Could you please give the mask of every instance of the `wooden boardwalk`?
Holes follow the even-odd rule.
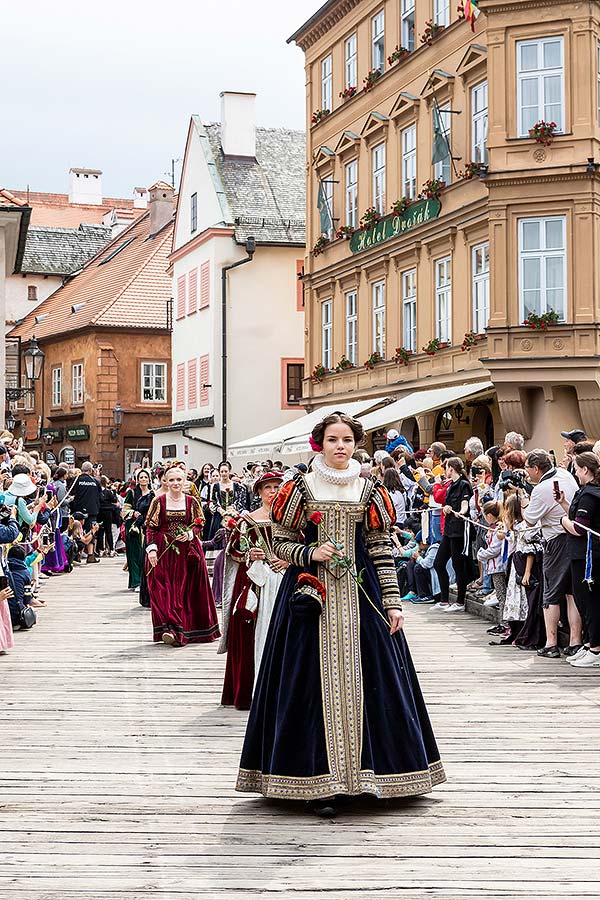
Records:
[[[49,602],[33,632],[17,635],[17,647],[0,661],[0,900],[193,900],[255,900],[269,898],[364,900],[435,898],[598,898],[600,887],[600,672],[576,672],[563,661],[542,660],[515,650],[488,646],[483,622],[470,616],[450,616],[425,608],[409,607],[407,631],[450,781],[426,798],[381,805],[364,802],[332,823],[317,820],[304,809],[235,793],[233,789],[246,716],[218,706],[224,662],[213,646],[193,646],[180,650],[150,644],[149,613],[137,606],[137,595],[127,592],[120,562],[108,560],[47,583],[44,593]]]

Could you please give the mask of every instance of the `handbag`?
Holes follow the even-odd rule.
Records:
[[[19,623],[21,628],[25,629],[29,629],[35,625],[37,621],[37,617],[35,611],[31,606],[26,605],[20,610]]]

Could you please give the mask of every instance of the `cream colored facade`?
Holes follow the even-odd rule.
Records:
[[[437,436],[457,448],[468,433],[501,440],[505,430],[522,431],[530,446],[558,447],[560,430],[582,426],[592,438],[600,437],[600,303],[599,80],[600,3],[550,0],[482,0],[474,33],[467,22],[457,20],[456,3],[415,0],[415,49],[392,66],[387,60],[401,40],[410,0],[340,0],[328,3],[292,37],[306,54],[308,158],[307,202],[308,248],[320,238],[321,224],[317,207],[319,179],[332,191],[335,229],[347,224],[353,161],[357,172],[357,216],[382,199],[381,148],[385,154],[384,213],[411,188],[411,127],[416,129],[416,192],[432,176],[433,107],[447,108],[453,164],[448,184],[440,194],[441,214],[412,229],[353,254],[347,240],[333,239],[318,256],[309,252],[305,263],[306,371],[326,362],[333,368],[353,347],[352,292],[356,291],[356,366],[318,381],[305,380],[305,401],[309,407],[369,396],[402,396],[426,388],[492,381],[496,390],[472,402],[450,423],[440,409],[403,423],[403,431],[423,446]],[[526,132],[540,119],[557,121],[557,133],[549,147],[536,143]],[[521,324],[530,310],[539,314],[556,309],[561,322],[538,332]],[[369,92],[359,90],[382,45],[386,69]],[[428,46],[419,43],[429,18],[443,20],[447,9],[450,21]],[[465,166],[486,152],[487,169],[478,178],[459,177]],[[381,345],[386,360],[368,371],[362,364]],[[437,336],[450,342],[431,357],[421,349]],[[332,102],[332,112],[311,128],[311,117],[326,101]],[[398,347],[414,350],[406,367],[391,361]],[[348,100],[338,97],[355,74],[358,92]],[[471,349],[460,350],[466,332],[481,334]],[[411,312],[416,310],[416,334],[409,329]],[[382,296],[384,300],[385,339],[382,345]]]

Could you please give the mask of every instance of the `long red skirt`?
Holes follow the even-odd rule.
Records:
[[[217,614],[203,552],[198,540],[188,543],[178,543],[179,554],[171,548],[162,555],[156,567],[148,573],[148,586],[150,597],[154,642],[161,641],[163,633],[171,632],[179,645],[195,642],[208,643],[220,637]]]
[[[225,706],[232,706],[240,710],[247,710],[251,707],[254,679],[254,650],[255,614],[246,609],[246,602],[250,586],[245,567],[240,566],[234,587],[234,599],[227,639],[227,659],[221,704]]]

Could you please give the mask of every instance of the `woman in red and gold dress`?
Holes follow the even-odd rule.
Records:
[[[192,642],[212,642],[220,636],[217,615],[200,538],[203,524],[202,510],[199,501],[194,497],[184,493],[185,474],[179,467],[172,467],[165,474],[166,492],[153,500],[146,518],[146,551],[149,565],[148,578],[154,641],[160,641],[173,646],[180,646]]]
[[[254,482],[253,491],[261,499],[261,506],[250,513],[244,513],[236,522],[226,552],[223,592],[223,635],[218,652],[228,654],[221,703],[226,706],[231,705],[240,710],[250,709],[255,676],[259,668],[272,612],[287,563],[277,559],[273,550],[270,515],[271,506],[282,481],[282,474],[275,472],[266,472]]]

